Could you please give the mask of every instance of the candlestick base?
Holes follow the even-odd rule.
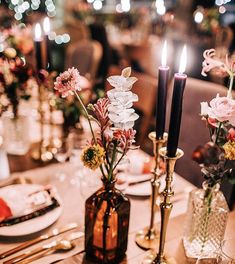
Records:
[[[160,195],[160,178],[163,174],[164,172],[160,167],[160,158],[159,151],[162,146],[166,143],[167,139],[167,133],[164,133],[164,135],[162,139],[157,139],[156,136],[156,132],[151,132],[148,137],[152,140],[153,144],[153,148],[155,160],[155,167],[152,173],[153,175],[151,182],[152,193],[151,198],[151,208],[150,223],[149,227],[148,227],[137,232],[135,240],[136,244],[140,247],[144,249],[152,249],[157,247],[159,243],[159,235],[160,237],[159,231],[156,230],[154,226],[154,220],[156,208],[156,201],[157,199]]]
[[[44,140],[40,142],[38,146],[35,146],[35,149],[34,147],[31,153],[31,156],[34,161],[43,162],[48,162],[52,160],[53,159],[53,155],[51,151],[48,150],[48,144],[50,143],[45,140]]]
[[[147,255],[149,256],[147,256],[143,259],[142,264],[177,264],[177,262],[174,258],[169,256],[165,256],[159,259],[157,259],[157,253],[153,251],[152,251]]]
[[[152,249],[157,247],[159,243],[159,231],[157,231],[154,227],[153,229],[149,229],[149,227],[147,227],[137,232],[135,240],[136,244],[140,247],[144,249]]]

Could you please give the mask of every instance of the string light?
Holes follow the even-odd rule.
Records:
[[[39,9],[42,2],[44,1],[38,0],[30,0],[32,1],[26,0],[10,0],[8,5],[9,9],[14,10],[15,14],[14,16],[16,20],[21,20],[23,17],[23,15],[28,13],[28,11],[35,11]],[[52,17],[56,15],[56,8],[54,2],[56,0],[46,0],[45,2],[46,12],[49,17]]]
[[[157,13],[160,15],[164,15],[166,11],[166,9],[165,5],[164,0],[156,0],[155,4]]]

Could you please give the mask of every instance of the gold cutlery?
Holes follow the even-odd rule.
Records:
[[[61,251],[67,251],[72,249],[76,246],[73,242],[73,241],[83,236],[85,234],[82,232],[77,232],[70,234],[67,238],[63,238],[55,241],[53,241],[47,244],[45,244],[27,252],[17,256],[11,259],[4,262],[3,263],[3,264],[7,264],[22,263],[28,263],[34,260],[40,257],[36,256],[30,259],[27,259],[30,257],[39,253],[43,252],[43,254],[39,254],[41,258],[50,252]]]
[[[140,180],[135,182],[129,182],[128,185],[131,186],[137,185],[143,183],[152,181],[151,180],[151,178],[147,178],[149,179]]]
[[[21,176],[13,178],[12,178],[5,180],[1,181],[0,184],[0,188],[5,187],[10,185],[19,184],[31,184],[32,182],[32,180],[28,178]]]
[[[39,236],[39,237],[32,240],[24,243],[14,248],[0,254],[0,259],[2,259],[15,253],[30,246],[40,242],[48,239],[59,235],[66,232],[74,229],[78,227],[79,226],[75,223],[71,223],[61,228],[56,228],[54,229],[50,232],[44,235]]]

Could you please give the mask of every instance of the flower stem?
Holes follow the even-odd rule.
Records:
[[[114,169],[113,167],[116,157],[116,152],[117,144],[114,143],[113,151],[112,155],[112,159],[111,160],[109,172],[108,177],[109,182],[111,179],[112,174]]]
[[[90,117],[84,104],[82,100],[76,90],[74,91],[77,98],[83,109],[85,113],[85,115],[88,120],[89,125],[92,135],[93,139],[96,145],[97,143],[97,141],[92,127]]]
[[[234,76],[232,76],[234,75],[230,76],[229,87],[229,91],[228,89],[227,96],[228,98],[232,98],[232,90],[233,86]]]
[[[92,127],[90,117],[84,104],[81,98],[77,92],[75,91],[77,90],[74,91],[77,98],[85,113],[85,115],[88,120],[89,125],[91,133],[92,133],[93,141],[94,139],[95,144],[97,144],[97,141]],[[105,175],[102,165],[99,166],[103,177],[105,177]]]
[[[217,128],[216,135],[215,143],[216,145],[219,137],[220,130],[222,125],[222,122],[220,122],[219,125],[218,130]]]

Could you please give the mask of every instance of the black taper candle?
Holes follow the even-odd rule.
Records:
[[[42,41],[42,36],[41,27],[39,23],[38,22],[35,26],[34,33],[34,40],[35,50],[35,54],[36,64],[38,72],[43,68],[42,55],[42,45],[41,47]]]
[[[46,66],[47,70],[51,71],[52,70],[52,66],[51,53],[51,46],[50,41],[48,35],[45,35],[46,47],[46,57],[47,55]]]
[[[167,89],[168,84],[169,68],[168,66],[167,66],[160,66],[159,68],[158,87],[157,98],[156,125],[156,138],[158,139],[162,139],[163,137],[164,132],[165,128],[166,105]]]
[[[176,73],[174,77],[174,84],[172,100],[171,113],[170,118],[170,122],[168,134],[167,151],[167,156],[170,157],[175,157],[178,145],[179,136],[181,123],[182,109],[183,99],[183,95],[187,77],[187,75],[185,74]]]
[[[50,21],[48,17],[45,17],[43,23],[43,27],[45,35],[45,36],[44,40],[45,38],[46,54],[45,62],[46,64],[46,68],[48,71],[52,70],[52,66],[51,53],[51,45],[49,37],[50,29]]]
[[[36,59],[37,69],[39,71],[43,68],[42,59],[42,54],[41,43],[43,42],[35,40],[35,55]]]

